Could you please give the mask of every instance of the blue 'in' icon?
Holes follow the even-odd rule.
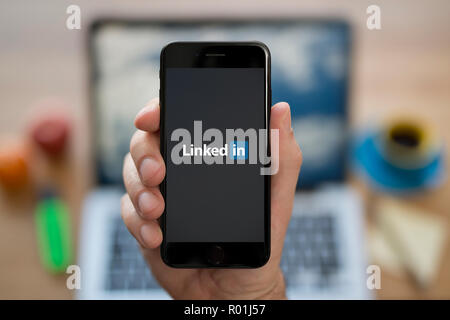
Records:
[[[230,159],[237,160],[244,160],[248,159],[248,141],[234,141],[229,143],[229,155]]]

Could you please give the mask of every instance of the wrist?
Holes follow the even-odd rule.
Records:
[[[285,283],[284,276],[280,268],[277,273],[276,279],[274,283],[272,288],[266,293],[260,297],[260,299],[273,300],[287,300]]]

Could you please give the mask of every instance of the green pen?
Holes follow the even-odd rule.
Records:
[[[37,204],[35,215],[35,220],[40,257],[41,261],[45,268],[51,272],[56,273],[65,272],[67,267],[71,264],[72,258],[72,248],[70,222],[70,217],[66,205],[51,191],[47,191],[40,198]]]

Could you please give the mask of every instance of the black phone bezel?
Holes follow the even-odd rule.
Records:
[[[270,69],[270,52],[266,45],[260,42],[171,42],[161,50],[160,67],[160,90],[159,94],[161,111],[160,116],[160,139],[161,153],[166,164],[167,162],[167,144],[165,128],[165,105],[164,101],[165,93],[165,69],[169,67],[203,68],[256,67],[263,67],[265,71],[265,100],[264,121],[265,128],[269,129],[271,100]],[[163,241],[161,245],[161,258],[169,266],[177,268],[255,268],[263,266],[269,260],[270,254],[270,175],[265,175],[264,182],[265,197],[264,226],[264,242],[219,242],[215,243],[207,242],[167,242],[165,238],[166,230],[166,210],[160,218],[160,223],[163,234]],[[166,178],[160,185],[162,195],[166,200]],[[266,144],[270,151],[270,139]]]

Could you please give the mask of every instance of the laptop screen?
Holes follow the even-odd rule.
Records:
[[[122,182],[122,163],[124,155],[129,151],[129,141],[135,129],[133,125],[134,117],[147,101],[158,96],[160,51],[168,43],[174,41],[245,41],[256,40],[264,42],[270,48],[272,60],[272,102],[286,101],[290,104],[293,116],[292,124],[297,140],[302,148],[304,160],[299,181],[300,187],[312,187],[324,182],[341,181],[345,178],[347,115],[347,96],[349,72],[350,42],[350,30],[348,25],[341,21],[269,21],[238,23],[234,21],[217,23],[146,22],[120,21],[107,20],[95,23],[90,31],[92,105],[94,109],[94,133],[96,166],[99,184],[118,184]]]

